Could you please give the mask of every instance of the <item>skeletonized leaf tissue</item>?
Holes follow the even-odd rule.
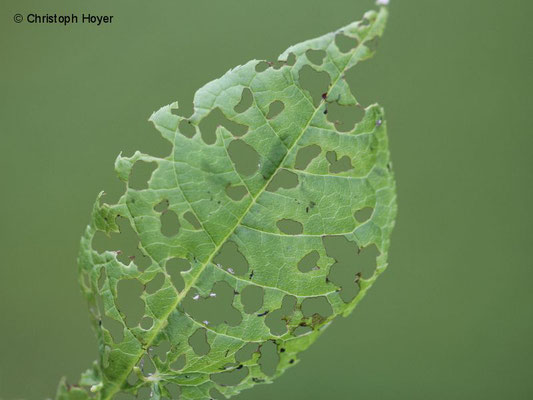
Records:
[[[386,6],[366,13],[363,19],[320,37],[289,47],[275,63],[254,60],[235,68],[196,91],[193,113],[190,117],[180,116],[177,102],[164,107],[150,117],[155,127],[172,145],[172,153],[163,159],[137,152],[130,157],[118,156],[114,167],[127,189],[116,205],[104,204],[101,193],[94,206],[91,221],[82,238],[79,259],[80,284],[88,303],[99,349],[99,358],[74,386],[61,381],[56,399],[175,399],[194,400],[230,397],[259,383],[269,383],[298,361],[299,353],[309,347],[337,316],[350,313],[386,267],[390,236],[396,213],[395,185],[391,168],[383,109],[377,105],[360,105],[345,80],[345,72],[373,55],[375,42],[382,35],[387,17]],[[95,235],[119,237],[126,228],[134,232],[133,254],[122,248],[100,251],[94,248]],[[349,285],[340,284],[334,273],[341,268],[333,245],[341,242],[354,247]],[[331,119],[333,107],[353,107],[361,112],[362,119],[347,130]],[[313,97],[303,81],[303,72],[310,69],[330,80],[323,93]],[[128,314],[120,297],[122,285],[139,285],[137,316]],[[155,166],[144,188],[133,188],[129,181],[133,167],[144,162]],[[222,115],[226,122],[211,132],[202,129],[202,121],[212,113]],[[224,307],[225,314],[209,313],[210,307]],[[340,46],[340,39],[351,41],[352,46]],[[222,253],[232,252],[234,262]]]

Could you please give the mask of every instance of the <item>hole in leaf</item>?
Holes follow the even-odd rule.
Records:
[[[289,235],[297,235],[302,233],[303,231],[303,225],[299,222],[289,219],[284,219],[277,221],[276,225],[281,232],[286,234]]]
[[[274,192],[281,188],[289,189],[293,188],[297,186],[299,182],[298,175],[292,172],[285,169],[280,169],[272,179],[266,189],[268,191]]]
[[[356,259],[356,268],[359,275],[360,273],[365,280],[372,277],[377,267],[377,263],[376,260],[380,253],[375,244],[372,244],[368,246],[359,250]]]
[[[135,326],[140,323],[145,311],[145,305],[141,297],[144,287],[137,279],[125,279],[118,282],[118,293],[117,306],[121,312],[125,315],[125,320],[128,326],[131,327]]]
[[[235,359],[238,363],[242,363],[251,359],[252,359],[254,352],[255,354],[258,350],[258,344],[256,343],[247,343],[235,353]]]
[[[312,328],[308,326],[299,326],[293,331],[293,335],[297,337],[300,336],[307,334],[311,332],[312,332]]]
[[[256,72],[262,72],[269,68],[273,68],[273,69],[277,70],[285,66],[292,66],[294,65],[296,61],[296,57],[294,53],[290,53],[288,56],[286,61],[277,60],[273,62],[269,61],[262,61],[257,64],[255,68]]]
[[[165,389],[172,400],[179,399],[181,395],[181,390],[179,386],[177,384],[173,383],[169,383],[164,386],[166,388]]]
[[[359,122],[363,119],[365,112],[363,108],[354,105],[348,106],[342,106],[337,103],[338,102],[328,103],[327,109],[328,111],[327,115],[327,119],[331,122],[335,124],[336,129],[340,132],[348,132],[354,130],[355,124]]]
[[[256,72],[262,72],[269,68],[270,66],[266,61],[262,61],[258,63],[255,68]]]
[[[340,33],[335,36],[335,43],[337,47],[341,52],[346,53],[350,52],[352,50],[357,46],[358,42],[355,38],[352,38],[345,35],[341,33]]]
[[[193,103],[187,95],[182,95],[178,97],[179,108],[172,108],[171,111],[172,114],[186,118],[190,117],[193,113],[194,109],[194,105]]]
[[[153,325],[153,319],[150,317],[144,316],[146,317],[143,317],[140,323],[141,328],[145,330],[150,330]]]
[[[332,315],[333,313],[332,307],[326,297],[320,296],[321,297],[307,298],[302,302],[302,312],[305,317],[310,317],[316,314],[326,318]]]
[[[236,171],[241,175],[248,176],[253,175],[258,169],[260,160],[259,155],[255,149],[242,140],[233,140],[228,147],[228,151],[229,155],[235,166]]]
[[[184,368],[186,364],[186,356],[185,354],[181,354],[170,366],[172,370],[178,371]]]
[[[139,190],[148,189],[148,182],[150,179],[154,170],[157,168],[157,163],[153,162],[138,161],[134,163],[128,181],[128,187],[132,189]]]
[[[313,103],[317,108],[322,100],[322,95],[328,92],[330,82],[330,78],[328,74],[324,71],[318,72],[308,65],[305,65],[299,72],[299,82],[301,87],[308,91],[311,96],[313,100]]]
[[[129,220],[123,217],[117,217],[116,222],[119,228],[120,233],[112,233],[109,237],[100,231],[97,231],[93,239],[92,246],[97,252],[102,253],[105,251],[111,251],[116,252],[117,258],[119,261],[125,265],[129,265],[133,261],[141,271],[151,265],[151,259],[147,256],[143,254],[139,247],[139,239],[136,233],[131,226]]]
[[[346,155],[337,160],[337,153],[333,151],[330,151],[326,153],[326,158],[330,164],[329,171],[331,173],[338,173],[345,172],[349,170],[354,169],[351,163],[351,159]]]
[[[281,101],[277,100],[273,102],[269,105],[269,110],[266,116],[267,119],[272,119],[278,116],[284,109],[284,103]]]
[[[161,213],[167,210],[169,206],[169,201],[165,199],[161,201],[153,207],[155,211]]]
[[[357,65],[357,68],[353,68],[346,71],[345,78],[350,87],[357,88],[357,101],[361,104],[370,104],[375,102],[375,89],[373,84],[368,79],[369,74],[375,73],[376,65],[371,62],[364,62]],[[380,115],[381,123],[383,123],[384,116]]]
[[[188,121],[184,119],[182,120],[181,120],[178,126],[178,129],[180,133],[189,138],[191,138],[196,134],[196,130],[194,126]]]
[[[320,257],[318,251],[314,250],[303,257],[298,264],[298,268],[300,271],[305,273],[318,268],[317,263]]]
[[[152,391],[150,388],[146,387],[141,387],[142,388],[138,389],[137,396],[136,398],[139,400],[144,400],[149,399],[153,396]]]
[[[230,132],[235,136],[240,136],[244,135],[248,131],[248,127],[229,120],[222,112],[218,107],[209,113],[209,115],[200,122],[200,129],[202,138],[206,144],[211,144],[215,143],[216,139],[216,134],[215,132],[217,127],[222,125]]]
[[[305,170],[314,158],[316,158],[321,152],[320,146],[314,144],[299,149],[296,158],[295,165],[295,169],[301,170]]]
[[[375,36],[374,38],[365,42],[364,44],[371,52],[375,52],[376,51],[379,44],[379,36]]]
[[[184,289],[184,282],[183,278],[181,274],[182,271],[188,271],[191,267],[189,260],[178,258],[174,258],[167,261],[165,265],[165,268],[168,274],[170,275],[172,283],[177,290],[180,291]]]
[[[311,50],[307,50],[306,55],[309,60],[314,64],[319,66],[322,65],[325,55],[326,57],[326,52],[323,50],[315,50],[309,49]]]
[[[244,88],[242,92],[241,100],[240,101],[234,108],[235,112],[241,113],[244,112],[252,105],[253,101],[253,96],[251,90],[248,88]]]
[[[325,236],[323,242],[327,255],[337,260],[331,267],[328,276],[328,280],[332,283],[341,288],[340,295],[341,299],[348,304],[359,292],[359,287],[356,283],[357,275],[357,271],[355,271],[353,259],[357,253],[358,248],[354,242],[350,242],[343,236]]]
[[[163,286],[165,279],[164,274],[162,273],[158,273],[153,279],[146,284],[146,292],[150,294],[153,294]]]
[[[226,400],[226,397],[221,394],[217,389],[213,388],[212,388],[209,393],[209,394],[212,399],[210,400]]]
[[[247,376],[249,371],[247,367],[243,367],[243,368],[225,372],[214,374],[210,376],[213,381],[218,384],[222,386],[233,386],[237,385]]]
[[[277,59],[274,61],[268,61],[269,66],[275,70],[278,70],[287,65],[287,62]]]
[[[241,292],[241,302],[244,307],[244,311],[249,314],[255,313],[257,311],[262,307],[263,303],[264,293],[263,288],[253,285],[249,285],[244,288]]]
[[[210,346],[207,341],[207,336],[205,328],[199,328],[191,335],[188,341],[189,344],[197,355],[202,356],[208,354],[210,350]]]
[[[283,299],[281,308],[274,311],[268,314],[265,319],[265,323],[270,330],[271,334],[278,336],[280,336],[287,332],[287,319],[291,316],[293,312],[297,302],[296,298],[292,296],[286,295]]]
[[[226,192],[229,197],[233,200],[235,201],[239,201],[243,198],[249,193],[244,185],[235,186],[231,186],[231,185],[226,187]]]
[[[177,235],[179,231],[181,225],[179,219],[177,215],[174,211],[167,209],[165,212],[161,213],[160,219],[161,221],[161,233],[167,237],[171,237]]]
[[[362,209],[355,212],[355,218],[357,222],[362,223],[367,222],[365,221],[369,220],[373,213],[374,209],[370,207],[366,207]]]
[[[118,321],[112,318],[102,315],[101,319],[103,327],[107,329],[111,335],[115,344],[119,344],[123,340],[124,336],[124,328],[122,324]]]
[[[191,224],[195,230],[197,230],[201,229],[201,225],[197,218],[196,217],[192,212],[189,211],[184,214],[185,221],[186,220]]]
[[[211,292],[208,297],[204,298],[194,293],[190,293],[185,299],[183,303],[186,313],[192,316],[195,320],[211,326],[215,326],[225,322],[230,326],[237,326],[242,320],[242,315],[237,309],[233,307],[233,302],[235,294],[233,288],[227,282],[221,281],[215,283]]]
[[[170,350],[170,344],[168,340],[164,340],[155,347],[152,348],[151,352],[152,356],[154,356],[158,358],[161,362],[165,362],[166,358],[167,358],[167,354]]]
[[[234,242],[228,241],[222,247],[220,251],[213,260],[214,263],[219,265],[227,271],[233,274],[238,275],[242,275],[246,273],[249,269],[249,265],[246,259],[239,250],[237,245]]]
[[[156,371],[156,369],[151,359],[148,355],[145,355],[141,360],[139,366],[144,375],[147,376],[154,374]],[[138,396],[140,396],[140,392],[139,391]]]
[[[359,25],[358,28],[363,27],[369,27],[371,23],[369,19],[365,17],[366,18],[364,18],[360,21],[358,25]]]
[[[286,65],[291,66],[293,66],[294,65],[296,61],[296,57],[294,53],[291,52],[288,56],[287,58]]]
[[[331,267],[328,276],[328,280],[332,283],[341,288],[340,295],[341,299],[348,303],[358,294],[359,290],[358,280],[361,275],[365,278],[371,277],[376,268],[376,258],[379,253],[374,245],[369,246],[365,249],[359,251],[356,243],[348,241],[344,236],[324,236],[323,241],[327,255],[337,260]]]
[[[265,374],[272,377],[275,373],[280,359],[277,351],[277,347],[275,343],[271,341],[267,341],[261,345],[260,350],[260,357],[258,362],[260,366],[261,371]]]
[[[108,204],[117,204],[122,196],[124,195],[124,186],[121,184],[114,184],[108,186],[103,194],[103,199],[102,197],[103,202],[107,203]],[[167,154],[167,155],[170,154],[170,150]],[[161,137],[161,135],[158,136]],[[166,156],[161,156],[164,157]]]

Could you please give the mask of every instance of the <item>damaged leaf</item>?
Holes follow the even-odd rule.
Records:
[[[57,399],[109,399],[128,394],[154,399],[177,398],[188,400],[208,399],[220,394],[228,398],[258,383],[269,383],[298,361],[299,353],[311,345],[337,315],[348,315],[387,266],[387,254],[396,211],[395,186],[390,164],[383,109],[377,105],[360,105],[345,80],[346,71],[372,56],[374,40],[382,35],[387,16],[386,7],[364,14],[364,19],[333,32],[288,48],[274,64],[254,60],[233,69],[198,90],[194,98],[194,113],[188,118],[180,116],[177,102],[162,108],[149,117],[155,127],[173,146],[169,157],[159,158],[137,152],[132,157],[119,156],[114,164],[118,176],[128,187],[116,205],[105,204],[99,195],[89,224],[82,238],[79,259],[80,284],[87,299],[99,347],[99,359],[77,385],[60,384]],[[365,114],[352,128],[341,132],[327,114],[329,105],[358,107]],[[143,162],[157,165],[144,189],[135,189],[128,184],[134,164]],[[303,78],[304,69],[320,74],[327,84],[315,98]],[[353,248],[353,260],[340,261],[328,244],[345,243]],[[224,120],[210,133],[202,131],[201,124],[213,112]],[[97,241],[128,238],[128,251],[121,243],[96,251]],[[340,35],[354,42],[351,48],[340,50],[335,39]],[[363,258],[367,248],[377,249],[377,256]],[[365,218],[360,218],[360,210],[370,210]],[[338,282],[346,274],[349,283]]]

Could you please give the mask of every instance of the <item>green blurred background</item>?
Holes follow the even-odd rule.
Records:
[[[339,319],[302,357],[302,362],[272,385],[259,386],[240,395],[237,399],[533,399],[533,268],[528,247],[531,241],[532,159],[531,104],[533,60],[532,2],[483,0],[414,1],[392,0],[389,26],[374,59],[358,67],[353,76],[354,91],[364,103],[379,101],[387,110],[392,155],[398,181],[399,215],[392,242],[390,267],[355,312],[348,319]],[[162,157],[169,150],[147,120],[152,111],[177,99],[189,111],[194,91],[230,68],[254,58],[273,59],[289,45],[326,33],[359,18],[365,10],[373,7],[373,0],[251,0],[134,2],[123,0],[60,1],[3,0],[0,5],[1,180],[0,213],[0,398],[42,399],[52,395],[63,373],[74,381],[96,356],[96,347],[84,302],[77,287],[76,258],[79,236],[86,225],[95,196],[103,188],[113,200],[123,188],[113,174],[113,161],[120,151],[130,155],[136,148]],[[109,26],[15,24],[13,14],[30,12],[114,14],[115,22]]]

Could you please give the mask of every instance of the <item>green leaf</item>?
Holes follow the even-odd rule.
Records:
[[[261,69],[261,62],[255,60],[235,68],[199,89],[194,98],[194,114],[188,119],[179,115],[177,102],[164,107],[150,117],[156,129],[173,145],[172,153],[164,159],[137,152],[131,157],[118,156],[115,166],[117,175],[128,187],[116,205],[103,204],[99,195],[89,224],[82,239],[79,257],[80,283],[88,302],[100,352],[98,363],[84,375],[79,387],[59,386],[58,399],[90,398],[109,399],[120,393],[136,394],[144,389],[155,398],[210,399],[219,392],[228,398],[258,383],[269,383],[297,361],[299,353],[311,345],[337,315],[348,315],[386,267],[389,239],[396,215],[395,186],[391,169],[383,110],[379,105],[361,106],[345,81],[345,72],[373,55],[373,43],[382,35],[388,10],[366,12],[364,19],[333,32],[288,48],[276,63]],[[121,237],[127,228],[133,231],[140,255],[130,260],[124,252],[94,249],[98,235]],[[333,270],[340,265],[334,250],[328,249],[328,242],[340,241],[356,248],[349,263],[352,281],[342,285],[333,276]],[[355,106],[364,111],[363,119],[345,133],[329,120],[328,109],[338,106]],[[302,81],[304,68],[310,68],[327,76],[331,82],[323,95],[315,99]],[[123,284],[140,285],[142,293],[136,299],[141,308],[133,319],[121,301]],[[144,189],[133,189],[130,184],[132,169],[143,162],[157,165]],[[224,121],[211,137],[200,125],[214,111],[223,113]],[[337,40],[341,34],[358,44],[342,53]],[[363,263],[363,256],[369,247],[377,248],[377,258]],[[170,233],[165,231],[164,218],[175,217]],[[255,305],[244,297],[253,292],[258,296]],[[177,276],[171,264],[186,266]],[[370,209],[370,214],[362,219],[358,213]],[[349,286],[354,292],[351,297],[343,292]],[[227,314],[213,312],[223,306]],[[202,319],[202,315],[213,315],[213,320]],[[312,311],[319,304],[323,311]]]

